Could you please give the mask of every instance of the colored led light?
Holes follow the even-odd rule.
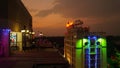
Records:
[[[95,68],[97,68],[97,58],[98,60],[97,55],[98,55],[97,52],[97,47],[98,49],[97,43],[97,39],[98,38],[94,37],[95,41],[95,54],[96,52],[95,59]]]
[[[83,46],[87,46],[84,44],[89,41],[87,40],[89,39],[83,38]],[[89,44],[89,43],[88,42],[88,44]]]
[[[89,67],[87,68],[91,68],[92,64],[91,66],[91,59],[93,59],[89,57],[91,57],[91,43],[90,45],[91,41],[90,43],[91,39],[95,40],[95,44],[94,42],[95,48],[95,59],[94,57],[95,60],[94,67],[97,68],[98,62],[97,64],[98,60],[96,59],[98,59],[97,55],[98,57],[97,47],[98,49],[97,41],[97,37],[95,36],[90,36],[92,37],[88,36],[88,40],[85,39],[82,41],[86,42],[87,40],[89,44],[88,45],[89,50],[88,54],[89,58],[88,57],[89,62],[88,65]]]
[[[93,39],[96,39],[98,37],[94,36],[93,35]]]
[[[100,45],[105,46],[107,45],[106,40],[105,38],[98,38],[100,39],[96,40],[100,42]]]
[[[82,48],[82,39],[81,39],[77,41],[76,44],[76,48]]]
[[[103,58],[102,59],[100,59],[101,57],[100,57],[101,52],[105,52],[103,54],[105,58],[104,59],[106,59],[106,48],[105,47],[107,44],[106,44],[106,39],[102,37],[98,37],[98,36],[87,36],[87,38],[85,37],[83,39],[82,42],[83,42],[83,48],[85,46],[85,56],[86,58],[85,58],[86,60],[85,63],[87,63],[87,68],[91,68],[91,67],[98,68],[98,67],[104,61],[104,64],[106,60],[103,60]],[[102,47],[100,48],[100,46],[99,45],[101,45]],[[91,48],[95,49],[94,51]],[[88,49],[87,51],[86,49]],[[92,61],[94,61],[94,63]],[[99,51],[102,50],[102,51]],[[93,43],[91,44],[91,43]],[[93,53],[93,52],[95,52]],[[93,60],[93,59],[95,59]],[[82,43],[81,43],[82,44]],[[86,44],[87,43],[87,44]],[[92,45],[92,46],[91,46]],[[93,54],[93,55],[92,55]],[[93,58],[92,57],[93,57]],[[92,60],[92,61],[91,60]],[[102,61],[101,61],[102,60]],[[103,67],[103,66],[102,66]]]
[[[90,44],[89,44],[88,45],[89,50],[88,54],[89,58],[88,57],[89,65],[88,63],[89,67],[90,68],[91,65],[90,60],[91,60],[90,55]],[[87,42],[88,40],[88,43],[90,43],[90,38],[88,38]],[[85,41],[86,41],[86,40],[85,39]]]

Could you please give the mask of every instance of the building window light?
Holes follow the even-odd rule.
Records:
[[[29,32],[29,30],[26,30],[26,32]]]
[[[25,32],[25,30],[21,30],[21,32]]]
[[[32,32],[32,34],[35,34],[35,32]]]

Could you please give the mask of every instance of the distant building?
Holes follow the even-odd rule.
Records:
[[[26,47],[30,45],[29,39],[30,40],[32,38],[31,35],[33,31],[32,28],[32,17],[21,1],[22,0],[1,0],[0,3],[0,12],[1,10],[0,15],[0,29],[9,29],[10,31],[10,41],[11,39],[10,43],[10,47],[17,47],[18,49],[18,50],[22,51],[24,47]]]
[[[104,33],[102,32],[91,32],[89,31],[89,27],[84,27],[82,26],[83,22],[79,20],[76,21],[67,23],[66,28],[67,26],[67,32],[65,36],[64,43],[64,55],[65,57],[69,62],[71,68],[107,68],[107,61],[106,46],[106,40],[104,36]]]

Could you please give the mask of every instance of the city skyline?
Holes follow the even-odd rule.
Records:
[[[83,1],[85,0],[63,0],[65,1],[61,0],[22,0],[22,1],[32,16],[33,18],[33,29],[36,33],[41,32],[48,36],[64,36],[66,29],[65,25],[68,21],[73,20],[79,19],[83,21],[85,26],[89,26],[91,31],[100,31],[107,32],[108,35],[114,34],[115,35],[120,35],[119,27],[120,21],[120,8],[119,10],[120,3],[119,5],[120,1],[118,0],[115,1],[111,0],[110,1],[104,0],[97,1],[95,0],[91,1],[87,0]]]

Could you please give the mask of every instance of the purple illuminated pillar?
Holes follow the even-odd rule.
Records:
[[[5,56],[5,57],[9,56],[10,50],[9,51],[10,48],[10,44],[9,46],[10,42],[10,30],[8,29],[2,29],[0,30],[1,34],[0,32],[1,38],[0,43],[1,41],[0,47],[1,45],[1,49],[0,52],[1,50],[0,54],[1,52],[1,56]]]

